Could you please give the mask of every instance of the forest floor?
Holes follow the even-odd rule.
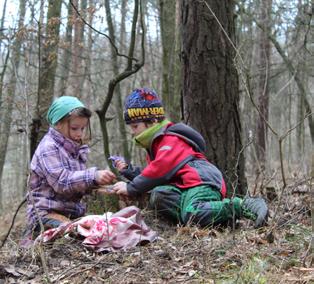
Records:
[[[301,182],[285,189],[280,202],[280,197],[273,195],[274,200],[269,200],[270,214],[268,225],[259,229],[254,229],[250,221],[240,220],[233,231],[231,227],[203,229],[195,227],[186,227],[172,226],[161,220],[157,220],[148,210],[142,210],[145,222],[154,230],[158,232],[159,236],[157,241],[122,252],[106,253],[95,253],[82,246],[78,241],[59,239],[51,244],[28,250],[20,248],[18,244],[23,228],[24,208],[19,214],[12,231],[4,246],[0,251],[0,284],[5,283],[314,283],[314,268],[310,263],[309,247],[311,239],[310,194],[310,186]],[[14,211],[9,214],[3,215],[0,222],[1,230],[0,238],[3,239],[11,222]]]

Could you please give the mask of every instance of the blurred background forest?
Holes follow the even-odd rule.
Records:
[[[8,210],[25,196],[29,162],[35,147],[47,129],[45,114],[53,98],[65,95],[77,96],[93,111],[91,151],[88,163],[103,168],[108,167],[107,157],[111,154],[119,154],[131,159],[135,164],[144,163],[143,153],[133,146],[123,120],[122,113],[124,97],[136,87],[152,87],[161,95],[170,119],[188,123],[200,131],[208,143],[208,157],[228,175],[235,167],[236,177],[245,172],[252,194],[262,191],[267,187],[280,188],[292,182],[306,183],[310,180],[313,163],[313,112],[314,38],[313,3],[309,0],[249,0],[227,1],[228,5],[221,9],[222,1],[127,0],[73,0],[69,1],[53,0],[1,0],[0,5],[0,153],[0,210]],[[228,70],[221,79],[221,71],[224,67]],[[222,160],[233,161],[230,165]],[[208,72],[202,72],[204,65]],[[217,69],[213,73],[211,66]]]

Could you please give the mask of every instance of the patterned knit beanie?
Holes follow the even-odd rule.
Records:
[[[136,89],[126,98],[124,108],[124,118],[126,123],[129,124],[133,122],[146,122],[155,120],[160,121],[165,118],[165,113],[163,108],[162,103],[157,94],[154,90],[147,88],[139,88],[141,89]]]

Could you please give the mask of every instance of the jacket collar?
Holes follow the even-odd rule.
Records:
[[[58,131],[52,127],[50,127],[48,133],[56,143],[60,145],[60,147],[62,147],[75,158],[76,158],[80,157],[85,163],[87,159],[87,154],[89,151],[89,149],[87,145],[80,145],[68,138],[67,138]]]
[[[157,123],[151,127],[150,127],[144,131],[140,134],[135,137],[134,140],[137,145],[142,147],[146,149],[149,149],[154,138],[156,133],[157,133],[163,128],[170,122],[170,121],[166,119],[159,123]]]

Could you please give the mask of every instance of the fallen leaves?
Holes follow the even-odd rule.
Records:
[[[57,240],[53,245],[43,247],[49,270],[49,276],[53,283],[147,283],[155,284],[162,283],[233,283],[236,278],[238,283],[258,283],[256,279],[260,279],[260,283],[314,283],[314,268],[303,265],[304,253],[308,247],[311,237],[311,228],[308,224],[310,217],[302,211],[302,204],[295,207],[301,201],[296,202],[295,198],[288,198],[281,214],[285,220],[276,228],[270,231],[270,226],[255,231],[246,220],[241,220],[235,230],[229,227],[203,229],[191,226],[183,227],[173,226],[149,215],[144,216],[148,224],[159,233],[158,241],[142,247],[136,247],[126,251],[121,251],[114,253],[95,253],[83,247],[76,241],[72,239]],[[0,280],[4,279],[5,283],[44,283],[45,279],[40,260],[36,251],[21,251],[12,239],[19,238],[13,235],[1,251]]]

